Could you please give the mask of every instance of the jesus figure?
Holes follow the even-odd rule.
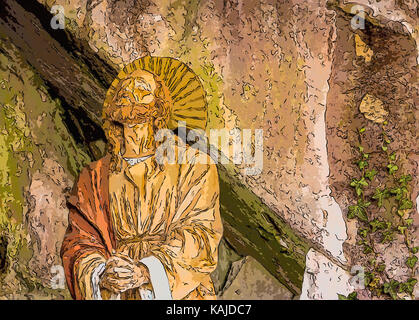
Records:
[[[175,59],[148,57],[125,68],[111,86],[103,110],[103,125],[108,141],[108,151],[107,155],[83,169],[68,199],[69,213],[69,225],[62,244],[61,254],[68,287],[74,299],[215,299],[214,287],[210,275],[217,265],[218,245],[222,235],[222,225],[219,212],[219,190],[217,170],[211,158],[197,150],[192,150],[201,159],[206,157],[206,161],[184,163],[176,158],[175,163],[162,163],[156,160],[156,150],[159,145],[155,138],[156,131],[167,128],[173,114],[174,105],[183,106],[186,119],[190,108],[194,109],[199,97],[191,100],[192,108],[187,102],[200,90],[193,88],[185,93],[187,86],[202,86],[195,77],[181,80],[191,70]],[[176,138],[176,148],[182,148],[187,152],[191,151],[191,147]],[[191,117],[192,122],[201,117]],[[176,157],[181,153],[175,152]]]

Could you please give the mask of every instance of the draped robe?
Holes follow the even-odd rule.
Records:
[[[160,165],[156,163],[154,156],[132,166],[123,161],[121,173],[110,173],[110,154],[83,169],[68,199],[69,213],[69,225],[63,241],[61,252],[68,287],[74,299],[95,299],[92,277],[100,264],[104,264],[113,252],[121,252],[128,255],[136,261],[146,257],[154,257],[163,265],[173,299],[215,299],[214,287],[209,274],[216,269],[218,254],[218,245],[222,235],[222,226],[219,210],[219,190],[217,169],[211,158],[205,154],[207,164],[177,163],[177,152],[176,163]],[[139,295],[135,293],[121,296],[126,299],[131,298],[140,299]]]

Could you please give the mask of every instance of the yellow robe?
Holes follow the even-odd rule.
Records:
[[[222,235],[222,226],[219,210],[219,190],[217,168],[209,156],[200,154],[200,159],[206,158],[207,164],[193,163],[178,164],[176,151],[176,164],[157,165],[154,156],[131,166],[124,160],[121,173],[111,173],[109,177],[109,203],[118,251],[127,254],[136,261],[148,256],[154,256],[163,264],[169,283],[173,299],[215,299],[214,287],[209,274],[216,269],[218,254],[218,245]],[[105,259],[98,254],[92,254],[83,258],[78,265],[78,281],[86,299],[93,298],[91,279],[93,271]],[[131,291],[122,295],[122,299],[140,299],[138,292]],[[187,152],[190,147],[184,146]]]

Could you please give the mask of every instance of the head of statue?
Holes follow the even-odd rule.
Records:
[[[104,106],[103,115],[103,125],[108,141],[108,149],[112,156],[113,161],[113,169],[116,169],[117,164],[123,156],[134,157],[136,153],[139,156],[150,153],[157,147],[154,138],[154,133],[160,129],[167,128],[169,118],[170,102],[170,98],[168,90],[164,83],[155,75],[147,71],[141,69],[137,69],[120,80],[109,103]]]

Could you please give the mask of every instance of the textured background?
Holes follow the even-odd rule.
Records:
[[[222,207],[226,233],[220,252],[220,265],[213,277],[221,298],[253,298],[290,299],[298,297],[316,299],[337,297],[337,293],[347,294],[353,290],[348,283],[350,266],[363,261],[355,245],[357,228],[356,222],[346,220],[347,207],[355,199],[347,184],[356,167],[351,149],[357,127],[365,126],[370,134],[368,142],[372,145],[380,131],[373,115],[385,115],[392,125],[390,132],[405,168],[414,178],[411,197],[415,204],[418,193],[417,115],[418,9],[416,1],[357,1],[369,14],[366,30],[355,30],[350,26],[352,2],[314,0],[306,1],[172,1],[96,0],[22,1],[2,0],[5,9],[0,18],[0,105],[0,180],[0,240],[0,296],[7,298],[68,298],[68,291],[51,289],[52,266],[60,264],[58,253],[66,222],[65,194],[84,165],[103,154],[105,141],[100,126],[100,111],[106,89],[117,73],[124,65],[146,54],[175,57],[188,64],[199,75],[206,90],[209,108],[209,128],[264,129],[263,172],[256,176],[245,176],[241,166],[220,167]],[[396,277],[404,274],[406,251],[399,238],[390,248],[379,248],[388,254],[388,266]],[[65,30],[53,30],[49,24],[52,17],[49,11],[55,3],[64,6],[66,21]],[[378,100],[367,118],[359,107],[366,93]],[[419,222],[415,213],[414,226]]]

